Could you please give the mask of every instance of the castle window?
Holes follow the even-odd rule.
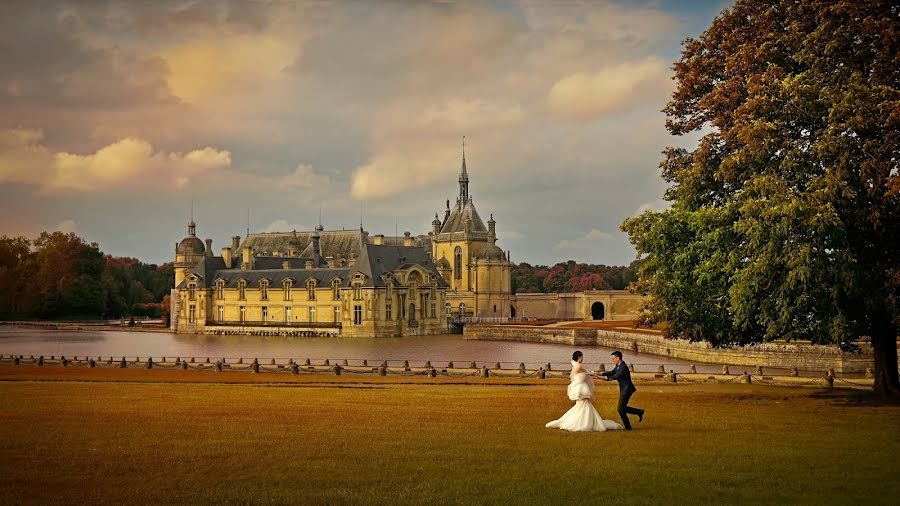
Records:
[[[220,322],[224,321],[224,306],[217,306],[217,320]]]
[[[340,298],[340,280],[338,279],[333,279],[331,283],[332,291],[332,296],[333,300],[339,300]]]
[[[316,320],[316,316],[315,307],[309,307],[308,310],[308,321],[311,322],[315,322]]]
[[[308,300],[312,301],[315,300],[315,296],[316,280],[311,278],[307,282],[307,284]]]
[[[392,318],[392,307],[391,303],[387,303],[385,306],[385,319],[387,320],[391,320]]]
[[[220,280],[222,279],[216,281],[216,299],[219,300],[223,300],[224,298],[224,280]]]
[[[266,306],[262,306],[262,321],[264,321],[264,322],[268,320],[268,307]]]
[[[284,295],[283,300],[287,301],[291,300],[291,296],[292,282],[290,279],[285,279],[283,282],[283,289]]]
[[[260,281],[260,299],[263,300],[268,300],[268,288],[269,282],[264,279]]]
[[[454,278],[458,280],[462,280],[462,251],[460,247],[456,247],[454,254]]]
[[[285,309],[285,321],[286,325],[291,323],[291,316],[292,308],[288,305]]]
[[[436,316],[436,303],[432,302],[430,306],[430,314],[431,318],[435,318]]]
[[[360,305],[355,305],[354,308],[354,315],[353,319],[354,325],[361,325],[362,323],[362,306]]]
[[[196,317],[196,306],[192,304],[192,305],[189,306],[189,323],[195,323]]]
[[[243,323],[246,321],[246,306],[240,306],[240,322]]]
[[[190,300],[195,300],[196,298],[196,283],[189,283],[188,287],[189,299]]]
[[[362,300],[361,283],[362,282],[355,282],[352,284],[353,288],[353,292],[354,300]]]
[[[246,300],[245,290],[246,288],[246,281],[242,279],[238,281],[238,299],[241,300]]]
[[[340,320],[340,310],[339,306],[334,306],[333,309],[333,322],[337,324]]]

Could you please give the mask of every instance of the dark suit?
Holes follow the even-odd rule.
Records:
[[[619,364],[611,371],[603,372],[601,374],[607,377],[608,380],[615,380],[619,383],[620,395],[617,409],[624,426],[627,430],[631,430],[631,425],[627,415],[630,414],[643,416],[644,410],[628,406],[628,403],[632,395],[636,392],[636,388],[631,379],[630,371],[625,362],[620,360]]]

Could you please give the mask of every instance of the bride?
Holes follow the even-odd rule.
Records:
[[[591,402],[594,395],[593,377],[582,368],[583,356],[582,351],[575,351],[572,358],[571,380],[567,390],[569,399],[575,401],[575,405],[560,418],[546,424],[546,428],[557,428],[570,431],[602,431],[623,429],[622,425],[610,420],[603,420]]]

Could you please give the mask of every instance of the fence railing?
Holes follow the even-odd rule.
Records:
[[[210,321],[205,324],[209,326],[248,327],[250,326],[271,327],[291,327],[314,328],[342,328],[342,322],[310,322],[292,321],[288,322],[282,321],[254,321],[246,320],[244,321]]]
[[[568,379],[571,370],[559,366],[563,364],[546,363],[462,361],[417,361],[390,359],[373,360],[365,359],[351,359],[333,360],[326,358],[296,360],[292,358],[249,359],[242,357],[217,358],[177,357],[152,357],[72,356],[49,356],[0,355],[0,365],[24,365],[105,368],[162,368],[190,370],[266,372],[299,374],[304,373],[417,376],[436,377],[451,377]],[[697,372],[695,365],[629,364],[634,379],[640,382],[653,381],[676,383],[737,383],[790,386],[873,388],[872,370],[867,370],[865,378],[838,377],[832,368],[819,375],[801,375],[795,367],[787,373],[766,374],[759,365],[752,374],[748,371],[733,374],[725,364],[719,373]],[[606,364],[583,364],[588,371],[606,372]],[[675,371],[675,367],[688,367],[686,372]]]

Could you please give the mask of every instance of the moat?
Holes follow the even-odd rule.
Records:
[[[149,332],[47,330],[3,325],[0,329],[0,353],[24,355],[150,357],[244,358],[345,359],[475,362],[479,364],[501,362],[507,367],[523,362],[531,368],[550,362],[556,368],[567,368],[574,348],[570,345],[466,340],[459,335],[447,335],[374,339],[195,335]],[[651,355],[631,353],[625,350],[627,362],[635,364],[638,370],[654,371],[660,363],[666,364],[667,368],[684,371],[690,366],[689,362]],[[603,362],[609,365],[610,348],[588,346],[579,348],[585,353],[586,362],[594,365]],[[721,370],[721,366],[696,364],[699,372],[714,372]]]

